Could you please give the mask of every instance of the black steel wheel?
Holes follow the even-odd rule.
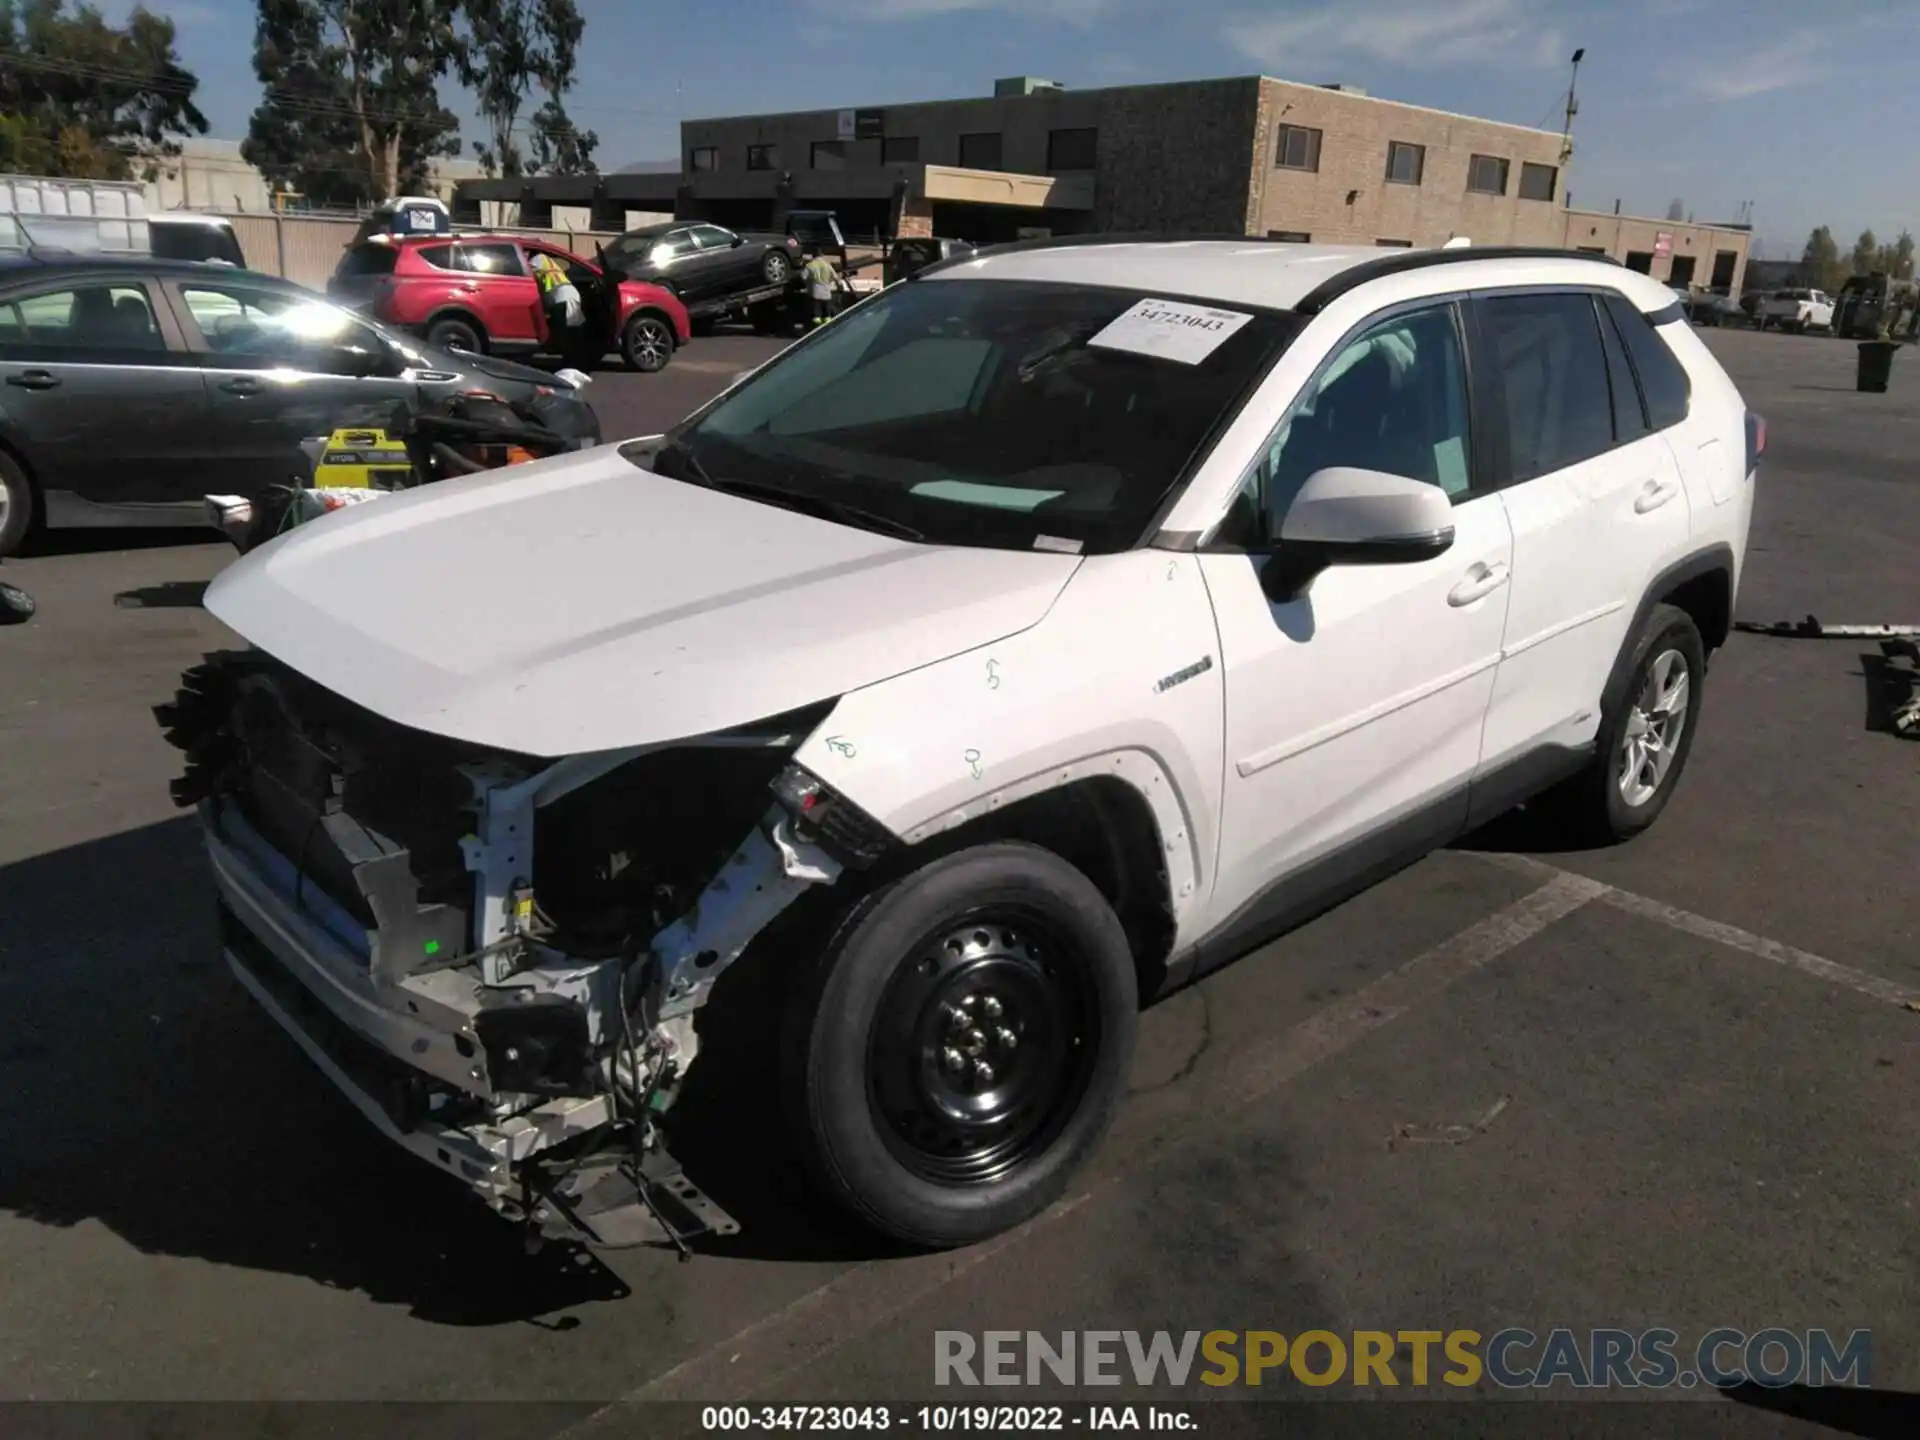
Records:
[[[806,970],[788,1017],[785,1058],[798,1147],[824,1191],[871,1227],[931,1248],[971,1243],[1016,1225],[1053,1201],[1104,1133],[1124,1086],[1138,1016],[1134,962],[1118,919],[1091,880],[1052,852],[1022,843],[998,842],[944,856],[863,900]]]
[[[1095,996],[1086,964],[1064,954],[1064,944],[1031,908],[991,907],[927,937],[893,976],[869,1036],[870,1107],[895,1158],[916,1175],[943,1185],[979,1184],[1001,1178],[1046,1149],[1085,1091],[1098,1041]]]

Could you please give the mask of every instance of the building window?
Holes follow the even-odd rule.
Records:
[[[1096,168],[1097,130],[1092,128],[1058,129],[1049,132],[1047,160],[1047,167],[1050,172],[1075,171],[1089,171]]]
[[[1289,243],[1311,243],[1311,235],[1307,232],[1273,230],[1267,232],[1267,239]]]
[[[959,167],[981,170],[1000,170],[1002,163],[1002,136],[1000,132],[982,132],[961,135],[959,141]]]
[[[839,141],[816,141],[811,145],[810,167],[815,170],[842,170],[846,168],[846,143]]]
[[[1388,182],[1418,186],[1423,179],[1425,146],[1396,141],[1389,143],[1385,178]]]
[[[690,150],[689,169],[696,172],[709,172],[718,170],[718,151],[716,147],[700,147]]]
[[[1316,172],[1319,168],[1322,134],[1321,130],[1283,124],[1280,129],[1276,151],[1276,167]]]
[[[906,163],[917,163],[919,159],[919,145],[917,136],[885,137],[882,143],[882,161],[887,164]]]
[[[1470,158],[1466,189],[1472,193],[1502,195],[1506,194],[1510,163],[1507,159],[1476,154]]]
[[[1381,238],[1376,240],[1375,245],[1380,248],[1412,248],[1411,240]]]
[[[763,171],[779,168],[779,155],[777,146],[770,144],[760,144],[747,146],[747,169]]]
[[[1519,197],[1526,200],[1549,201],[1554,199],[1557,186],[1557,167],[1527,162],[1523,162],[1519,188]]]

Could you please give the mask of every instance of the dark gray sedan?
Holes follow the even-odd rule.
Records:
[[[222,266],[141,258],[15,258],[0,259],[0,556],[15,550],[32,526],[204,525],[207,493],[253,495],[311,472],[305,443],[347,427],[382,428],[398,404],[426,405],[465,389],[484,389],[509,402],[531,400],[541,389],[574,395],[568,382],[529,366],[432,347],[337,307],[319,295],[283,280]],[[589,410],[582,428],[599,437]]]
[[[705,222],[675,222],[628,231],[604,247],[600,256],[603,267],[630,280],[651,282],[670,289],[688,306],[703,305],[771,286],[785,286],[793,277],[802,259],[798,241],[787,235],[739,233]]]

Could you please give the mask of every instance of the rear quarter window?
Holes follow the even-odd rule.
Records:
[[[1688,417],[1692,384],[1684,367],[1650,321],[1623,296],[1610,292],[1604,300],[1616,323],[1636,372],[1652,429],[1663,430],[1679,424]]]
[[[393,247],[379,244],[361,244],[349,248],[342,254],[335,271],[336,277],[378,276],[392,274],[399,256]]]
[[[452,245],[428,245],[414,248],[415,257],[431,268],[446,271],[454,270],[453,249]]]

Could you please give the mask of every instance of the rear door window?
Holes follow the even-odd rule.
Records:
[[[398,256],[394,247],[383,244],[359,244],[346,249],[336,266],[335,275],[339,278],[376,277],[390,274],[394,271]]]
[[[1508,437],[1511,482],[1519,483],[1564,469],[1608,451],[1614,443],[1614,413],[1600,331],[1590,297],[1582,292],[1488,297],[1480,301],[1481,322],[1501,384]]]
[[[143,284],[123,283],[70,286],[16,299],[3,331],[8,350],[46,359],[88,363],[139,363],[167,353],[167,343],[156,321],[151,301]]]
[[[516,245],[499,242],[472,242],[455,247],[455,268],[474,274],[515,277],[523,277],[528,273]]]

